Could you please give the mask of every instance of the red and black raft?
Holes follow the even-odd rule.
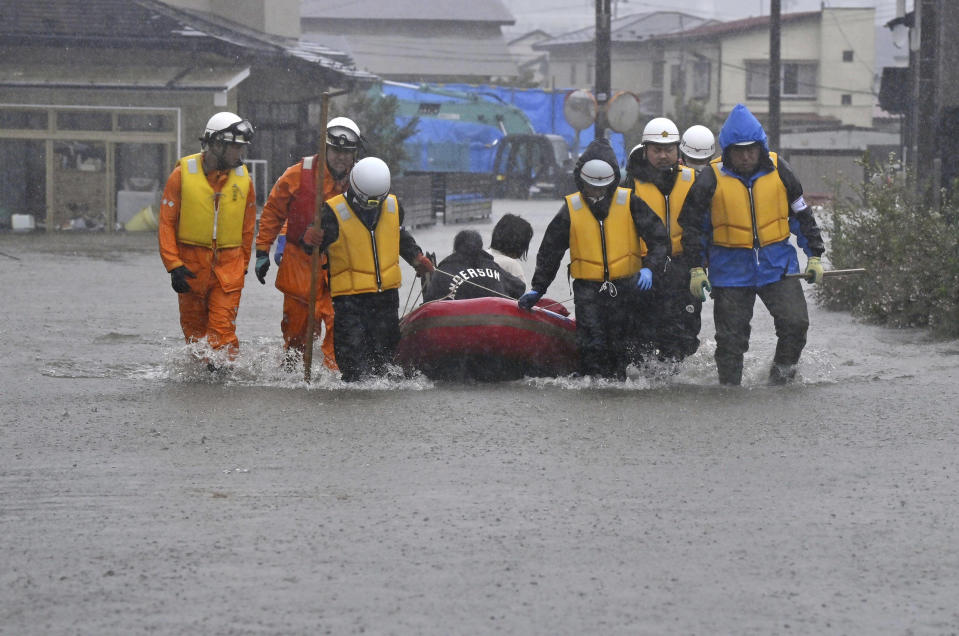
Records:
[[[400,323],[401,336],[395,360],[407,370],[420,370],[430,379],[494,381],[513,380],[528,376],[562,376],[575,372],[577,361],[574,319],[538,306],[531,311],[520,309],[515,300],[497,297],[458,300],[439,300],[426,303],[404,317]],[[539,304],[567,312],[557,303],[543,298]]]

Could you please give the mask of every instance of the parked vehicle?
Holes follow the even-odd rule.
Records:
[[[493,165],[495,198],[516,198],[525,199],[539,197],[559,198],[574,191],[575,187],[572,175],[574,160],[568,144],[562,136],[551,134],[517,134],[505,136],[496,143],[496,152]]]

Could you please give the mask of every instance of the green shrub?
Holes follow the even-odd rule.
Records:
[[[829,278],[817,292],[819,300],[826,307],[849,311],[877,324],[892,327],[922,327],[942,337],[959,337],[959,201],[948,195],[939,207],[931,206],[891,160],[888,164],[868,168],[866,181],[853,188],[858,192],[855,200],[837,200],[824,217],[824,228],[830,239],[827,255],[834,269],[864,267],[867,275]]]

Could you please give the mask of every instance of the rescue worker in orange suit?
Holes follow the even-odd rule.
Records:
[[[664,117],[656,117],[648,122],[643,131],[641,143],[632,150],[627,161],[627,184],[657,215],[663,221],[667,234],[667,259],[664,274],[655,280],[651,290],[640,294],[636,306],[634,335],[640,339],[637,345],[637,363],[646,354],[655,352],[661,362],[678,362],[698,351],[702,301],[689,295],[690,268],[685,263],[682,245],[682,229],[679,223],[679,215],[687,195],[695,180],[695,170],[680,164],[680,133],[674,122]],[[646,245],[642,244],[642,256],[646,257]]]
[[[172,287],[178,294],[181,326],[187,343],[205,339],[213,350],[227,348],[232,358],[239,349],[235,323],[246,271],[251,255],[256,218],[255,191],[249,174],[243,163],[244,154],[253,137],[253,128],[250,122],[230,112],[220,112],[210,118],[201,139],[202,152],[181,158],[168,179],[163,194],[158,232],[159,250],[164,265],[171,276]],[[208,362],[211,371],[217,368]]]
[[[399,261],[401,257],[414,268],[420,278],[436,269],[403,225],[404,213],[395,195],[390,194],[391,177],[389,167],[380,158],[368,157],[357,162],[350,173],[347,192],[329,199],[323,209],[320,228],[309,226],[303,236],[303,243],[328,252],[331,291],[336,318],[334,324],[334,345],[336,361],[344,381],[350,382],[385,373],[387,364],[391,363],[400,337],[399,320],[399,291],[402,281]]]
[[[281,329],[286,350],[303,353],[309,316],[307,312],[311,280],[311,255],[302,243],[303,233],[314,220],[317,169],[321,167],[318,155],[313,155],[288,168],[275,184],[263,209],[256,241],[256,276],[261,284],[265,284],[265,277],[270,266],[269,249],[285,226],[286,243],[278,267],[275,285],[284,295]],[[321,168],[325,169],[323,202],[345,192],[348,185],[348,176],[354,164],[360,141],[360,129],[350,118],[336,116],[327,123],[326,157]],[[326,254],[321,254],[321,268],[314,311],[314,338],[319,335],[321,325],[325,325],[325,335],[321,346],[325,365],[332,370],[337,369],[334,352],[334,310],[326,275]]]

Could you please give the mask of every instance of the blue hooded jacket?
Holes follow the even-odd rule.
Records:
[[[721,287],[759,287],[778,281],[787,273],[796,273],[800,270],[795,247],[787,240],[757,248],[732,248],[708,244],[709,277],[712,284]],[[759,178],[776,170],[769,156],[768,138],[760,122],[743,104],[737,104],[731,112],[721,130],[718,139],[724,156],[721,170],[724,174],[740,180],[748,188]],[[747,141],[761,143],[762,153],[757,171],[748,177],[744,177],[734,172],[728,160],[727,150],[734,144]],[[789,223],[791,232],[797,236],[797,243],[808,255],[812,255],[806,239],[800,231],[799,222],[790,214]],[[712,230],[708,214],[703,229],[705,237],[712,237]]]

